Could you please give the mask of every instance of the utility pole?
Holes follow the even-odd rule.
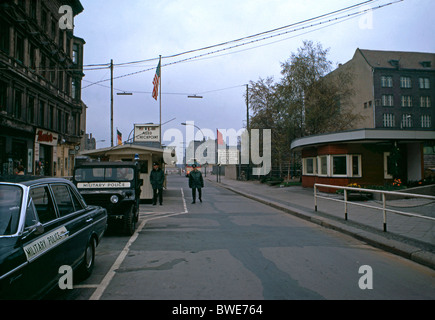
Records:
[[[113,59],[111,59],[110,67],[111,73],[111,147],[115,146],[114,145],[113,138],[114,134],[113,129]]]
[[[250,155],[251,151],[250,144],[251,146],[250,135],[250,131],[249,112],[249,84],[246,84],[246,125],[248,137],[248,168],[246,176],[246,179],[249,180],[250,178]]]
[[[246,104],[247,120],[247,129],[249,133],[249,124],[250,126],[249,121],[249,101],[248,92],[249,94],[248,84],[246,84]]]

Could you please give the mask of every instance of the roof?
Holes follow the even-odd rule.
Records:
[[[136,165],[136,163],[128,161],[100,161],[102,162],[96,161],[92,161],[88,162],[83,162],[75,166],[78,167],[103,167],[107,166],[114,167],[135,167]]]
[[[410,52],[398,51],[385,51],[375,50],[357,49],[355,55],[358,51],[362,55],[370,66],[374,68],[383,68],[396,69],[399,67],[401,69],[426,70],[435,71],[435,53]],[[396,66],[394,65],[394,61],[398,61],[398,67]],[[430,66],[424,66],[425,62],[429,62]]]
[[[305,147],[312,147],[319,145],[337,143],[362,143],[384,141],[401,141],[399,142],[408,141],[410,142],[415,141],[426,141],[435,140],[435,131],[400,130],[370,129],[359,129],[353,130],[303,137],[295,140],[291,143],[291,149],[294,151],[299,150]]]
[[[0,183],[4,182],[9,183],[13,183],[20,184],[28,186],[43,183],[53,183],[58,182],[67,183],[71,183],[70,181],[64,178],[48,177],[41,176],[25,175],[3,175],[5,176],[0,176]]]
[[[160,148],[156,148],[150,147],[134,144],[123,144],[125,145],[120,145],[112,147],[103,148],[92,150],[87,150],[80,152],[80,155],[95,156],[105,156],[109,154],[125,154],[126,152],[131,153],[146,153],[163,154],[164,150]]]

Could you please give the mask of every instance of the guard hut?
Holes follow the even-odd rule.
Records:
[[[104,161],[128,161],[139,162],[140,166],[140,177],[144,182],[142,188],[140,197],[142,201],[148,201],[152,200],[153,192],[151,185],[149,182],[149,177],[152,170],[152,166],[153,162],[158,162],[161,166],[162,170],[164,170],[163,154],[164,149],[151,147],[134,144],[125,144],[112,147],[82,151],[79,155],[88,156],[91,160]]]

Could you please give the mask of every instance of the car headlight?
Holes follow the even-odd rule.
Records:
[[[114,204],[118,203],[119,199],[117,195],[113,195],[110,197],[110,201]]]

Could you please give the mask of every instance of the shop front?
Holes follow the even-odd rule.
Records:
[[[58,134],[45,130],[41,129],[37,129],[35,137],[34,156],[34,174],[41,176],[57,176],[57,168],[56,164],[57,156]]]
[[[0,134],[0,175],[9,175],[21,173],[32,173],[33,169],[33,134],[28,134],[27,132],[11,129],[7,131],[7,133],[2,126]]]

